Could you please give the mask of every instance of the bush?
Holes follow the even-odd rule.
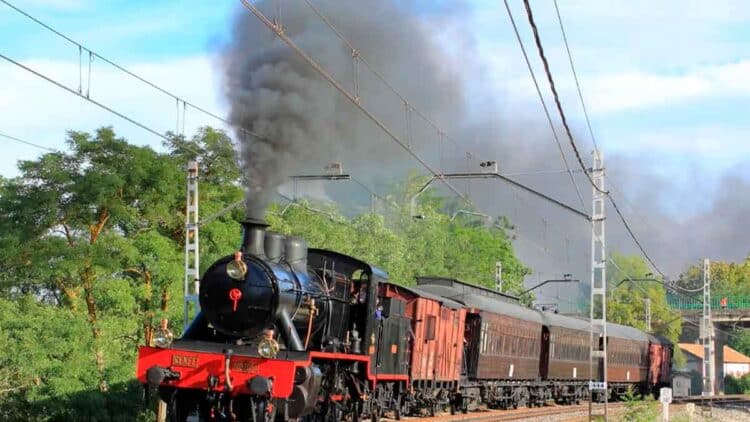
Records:
[[[725,376],[725,394],[750,394],[750,374],[747,374],[739,378],[730,376]]]
[[[630,422],[651,422],[657,420],[659,413],[659,404],[650,397],[642,401],[642,395],[636,394],[630,387],[622,398],[625,403],[626,411],[622,420]]]

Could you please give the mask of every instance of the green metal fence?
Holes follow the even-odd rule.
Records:
[[[750,295],[733,295],[725,296],[712,294],[711,303],[712,310],[730,309],[750,309]],[[672,309],[685,310],[701,310],[703,306],[701,295],[692,296],[694,300],[682,295],[668,294],[667,299],[669,305]],[[726,299],[725,304],[722,304],[722,299]]]

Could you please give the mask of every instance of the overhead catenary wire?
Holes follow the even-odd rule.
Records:
[[[412,122],[409,118],[412,113],[421,118],[438,133],[441,163],[439,168],[443,169],[442,160],[443,139],[455,144],[457,143],[431,119],[410,103],[408,99],[404,96],[375,68],[368,62],[366,57],[359,51],[319,8],[315,6],[311,0],[303,0],[309,7],[351,52],[356,61],[355,66],[360,64],[364,66],[394,94],[395,94],[404,105],[407,113],[407,127]],[[520,43],[521,49],[524,55],[541,102],[560,153],[563,162],[566,170],[533,172],[499,175],[501,179],[524,190],[529,191],[528,187],[518,182],[508,178],[508,176],[564,172],[568,173],[577,195],[583,209],[587,209],[578,185],[572,173],[586,170],[572,170],[568,163],[547,107],[528,59],[524,46]],[[550,200],[557,205],[583,215],[587,220],[591,220],[587,215],[547,195],[541,194],[543,199]],[[547,248],[540,246],[519,232],[515,232],[520,236],[541,251],[548,255],[553,256]],[[466,154],[472,154],[468,150]]]
[[[303,0],[314,13],[332,30],[339,40],[343,42],[351,52],[357,63],[361,63],[396,96],[404,105],[408,114],[413,112],[439,133],[440,137],[445,139],[459,147],[459,143],[442,130],[434,120],[413,106],[408,99],[399,92],[383,75],[380,71],[370,64],[366,58],[361,53],[321,11],[309,0]]]
[[[570,143],[580,166],[593,188],[599,192],[605,194],[608,198],[631,238],[644,256],[656,271],[664,278],[663,273],[648,254],[621,211],[612,195],[595,184],[584,164],[565,116],[551,72],[548,61],[545,55],[538,29],[533,17],[533,13],[530,6],[529,0],[524,0],[524,5],[529,23],[533,33],[538,52],[543,64],[544,68],[556,106]],[[583,98],[581,94],[581,100],[583,105]],[[594,139],[592,131],[592,140]],[[507,0],[505,1],[507,8]]]
[[[448,187],[468,204],[474,206],[469,196],[459,191],[428,164],[412,149],[410,143],[401,139],[366,108],[362,105],[358,97],[350,93],[317,62],[294,43],[286,34],[280,23],[275,23],[270,20],[256,7],[247,0],[241,0],[242,4],[249,10],[263,23],[310,65],[316,71],[352,103],[355,107],[359,109],[394,141],[421,164],[425,168]],[[350,50],[355,53],[358,60],[366,66],[390,89],[404,102],[409,109],[418,113],[439,133],[447,138],[444,131],[428,118],[420,113],[414,107],[409,104],[408,100],[395,90],[376,69],[372,69],[353,44],[348,41],[338,29],[310,2],[305,1],[311,8],[334,32],[340,40],[345,43]],[[518,185],[518,182],[514,182],[509,179],[500,177],[507,182]],[[559,205],[561,201],[553,201]]]
[[[470,199],[448,181],[439,177],[441,175],[418,154],[403,140],[388,127],[368,109],[362,105],[360,101],[349,92],[314,59],[305,52],[290,38],[285,34],[281,27],[270,20],[254,5],[247,0],[241,0],[241,3],[272,31],[298,55],[305,61],[321,76],[327,81],[387,135],[418,162],[422,166],[434,176],[440,178],[441,182],[467,203],[471,203]]]
[[[632,285],[648,296],[650,295],[643,287],[637,284],[635,280],[612,259],[607,260],[625,275],[626,278],[630,281]],[[653,281],[663,286],[667,291],[671,290],[673,292],[696,302],[697,303],[702,303],[702,301],[692,296],[690,296],[672,289],[675,286],[669,286],[662,280],[653,279]],[[679,316],[683,321],[693,326],[700,327],[700,323],[689,319],[684,316]],[[734,333],[730,332],[714,327],[715,330],[730,336],[737,335]],[[699,291],[704,289],[700,288]],[[673,320],[668,322],[675,321]]]
[[[588,129],[594,147],[597,151],[599,149],[592,128],[587,109],[583,96],[582,91],[575,67],[573,57],[569,45],[559,9],[557,0],[553,0],[554,5],[560,28],[573,76],[578,94],[584,114]]]
[[[4,138],[20,143],[24,144],[41,149],[54,153],[59,151],[56,150],[52,148],[41,145],[21,139],[13,136],[2,133],[0,133],[0,137]]]
[[[44,28],[62,38],[75,46],[79,49],[79,60],[83,51],[87,52],[90,57],[94,57],[108,64],[154,89],[174,99],[178,102],[178,108],[180,101],[184,107],[189,107],[239,130],[244,133],[259,139],[266,139],[259,134],[242,127],[238,127],[225,118],[191,102],[142,77],[114,61],[94,51],[23,10],[6,0],[0,0],[0,2],[13,9]],[[81,75],[79,75],[79,88],[78,93],[82,94],[80,87],[82,82]],[[89,98],[89,94],[88,90],[90,83],[87,86],[87,93],[82,97]],[[89,62],[89,79],[90,77],[90,68],[91,62]]]
[[[165,140],[170,140],[167,136],[140,122],[135,119],[115,110],[104,104],[92,99],[61,83],[5,55],[0,52],[0,58],[23,69],[32,74],[47,81],[52,84],[97,106],[151,133],[156,136]]]
[[[619,207],[611,194],[606,195],[619,217],[629,235],[644,256],[656,272],[664,278],[665,276],[664,274],[655,263],[654,261],[647,252],[635,234],[627,220],[625,218]]]
[[[408,99],[401,94],[377,69],[373,67],[361,53],[330,20],[322,11],[313,4],[311,0],[304,0],[310,9],[332,30],[339,40],[343,42],[357,60],[370,70],[383,84],[403,102],[406,108],[408,117],[413,112],[430,125],[439,134],[440,141],[444,138],[456,144],[457,144],[446,132],[439,127],[437,123],[423,113],[411,104]],[[534,74],[529,63],[528,57],[522,43],[521,48],[529,68],[541,102],[547,116],[549,124],[556,142],[564,164],[583,208],[586,209],[582,195],[573,175],[564,153],[558,136],[543,98]],[[513,184],[518,183],[506,178],[502,179]],[[467,158],[473,155],[470,151],[467,151]],[[560,201],[553,200],[556,204],[560,205]],[[407,125],[410,123],[407,118]],[[407,142],[408,146],[412,143]]]
[[[586,166],[583,161],[573,136],[561,104],[557,90],[551,72],[548,61],[545,55],[538,29],[534,20],[532,11],[528,0],[524,0],[524,4],[528,20],[532,30],[539,55],[542,61],[549,85],[553,95],[557,110],[571,146],[581,169],[586,171]],[[594,182],[591,176],[588,172],[584,172],[591,185],[600,193],[607,194],[607,192],[603,190],[598,186]]]
[[[586,207],[579,187],[573,175],[562,147],[562,144],[555,128],[548,108],[543,96],[535,74],[532,67],[527,53],[511,11],[507,0],[503,0],[518,43],[537,93],[539,99],[560,154],[571,181],[574,186],[582,207],[586,210]]]
[[[235,126],[228,120],[180,96],[137,74],[118,63],[92,50],[88,47],[66,35],[53,27],[23,10],[6,0],[0,0],[0,2],[4,4],[22,15],[78,48],[79,52],[79,64],[84,51],[88,53],[90,58],[94,57],[112,66],[116,69],[154,89],[172,98],[176,101],[178,118],[176,128],[176,133],[180,131],[180,104],[182,104],[182,132],[184,135],[185,114],[188,107],[202,113],[238,130],[242,133],[263,140],[268,139],[259,134],[245,128]],[[96,101],[91,100],[89,90],[90,82],[87,85],[86,95],[82,91],[82,75],[79,75],[79,90],[65,89],[80,96],[98,105]],[[90,81],[91,61],[89,61],[89,81]],[[368,188],[368,190],[379,198],[383,198],[382,196],[375,194]],[[126,118],[122,115],[118,114],[119,117]],[[132,121],[130,123],[138,124]]]

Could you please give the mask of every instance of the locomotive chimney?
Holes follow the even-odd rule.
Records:
[[[265,259],[264,246],[264,238],[266,230],[268,226],[265,221],[258,219],[248,218],[241,222],[243,229],[243,233],[241,249],[244,253],[254,255],[262,259]]]

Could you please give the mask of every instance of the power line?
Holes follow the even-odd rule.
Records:
[[[559,96],[555,86],[547,58],[545,56],[538,30],[533,18],[533,14],[528,0],[524,0],[524,4],[529,23],[532,29],[538,52],[543,63],[545,72],[555,101],[556,106],[570,143],[579,164],[582,170],[586,170],[586,167],[582,159],[575,142],[564,112],[560,102]],[[592,186],[600,193],[606,194],[608,193],[595,184],[589,172],[584,173]]]
[[[560,12],[558,6],[557,0],[553,0],[560,28],[564,42],[572,72],[575,82],[577,90],[584,114],[588,129],[594,147],[597,151],[599,149],[594,135],[585,103],[583,97],[582,92],[572,56],[569,46],[565,30],[562,21]]]
[[[637,246],[643,255],[648,261],[654,269],[660,275],[664,278],[665,276],[664,274],[658,267],[645,250],[641,243],[636,236],[629,224],[620,210],[614,198],[610,193],[607,196],[631,238]]]
[[[0,53],[0,58],[1,58],[23,69],[30,73],[51,83],[107,111],[165,140],[170,140],[166,135],[162,134],[140,122],[105,105],[84,95],[69,87],[51,78],[12,59]]]
[[[352,56],[354,69],[354,97],[359,107],[358,79],[357,72],[360,64],[365,67],[404,104],[407,114],[407,133],[410,125],[409,115],[413,113],[422,119],[438,133],[440,140],[439,147],[442,167],[442,148],[444,139],[458,146],[456,142],[441,129],[435,122],[409,103],[408,99],[401,94],[378,70],[373,67],[361,53],[331,21],[315,6],[311,0],[304,0],[308,6],[350,51]],[[542,104],[548,116],[548,120],[566,169],[558,172],[567,171],[575,188],[577,194],[583,208],[586,209],[580,190],[572,174],[573,170],[569,166],[562,148],[561,143],[557,134],[535,77],[530,68]],[[572,208],[548,196],[534,191],[537,194],[550,201],[567,209],[571,209],[589,219],[588,215]],[[527,191],[532,191],[528,187],[507,177],[509,175],[501,175],[499,178],[506,182]],[[281,23],[277,21],[275,27],[266,25],[276,32],[284,32]],[[551,173],[553,172],[530,172],[528,173],[520,173],[517,175]],[[531,242],[541,250],[550,255],[550,251]],[[462,196],[470,205],[472,199]],[[525,51],[521,43],[522,50],[527,58]],[[411,145],[409,137],[406,144]],[[468,150],[466,154],[472,154]],[[262,21],[263,19],[255,13]]]
[[[672,293],[677,294],[692,300],[697,303],[701,303],[703,302],[694,297],[685,294],[680,292],[673,289],[674,286],[669,286],[662,280],[653,279],[653,281],[663,286],[665,290],[672,291]],[[641,286],[636,283],[630,275],[619,267],[614,260],[610,259],[609,258],[609,262],[615,266],[619,270],[624,273],[626,277],[631,283],[631,284],[637,288],[647,296],[648,296],[648,292]],[[685,322],[692,325],[700,328],[700,324],[692,320],[688,319],[684,316],[679,317]],[[723,333],[729,336],[734,336],[738,334],[733,333],[714,327],[715,330]],[[668,322],[669,323],[675,320],[673,320]],[[702,288],[698,290],[703,290]]]
[[[77,47],[81,52],[86,51],[92,56],[97,58],[130,76],[160,92],[176,100],[179,108],[179,103],[203,113],[224,123],[231,127],[235,127],[233,124],[226,119],[195,104],[173,93],[129,70],[123,66],[108,58],[101,55],[42,21],[14,5],[6,0],[0,0],[4,4],[51,32]],[[236,127],[239,130],[243,133],[262,140],[268,139],[254,132],[242,127]],[[370,193],[383,200],[383,197],[371,191],[369,188],[365,187]],[[91,100],[88,91],[84,98],[98,105],[95,101]],[[63,87],[70,92],[75,93],[82,97],[82,93]],[[59,86],[55,81],[45,78],[49,81]],[[32,72],[38,76],[42,76],[36,72]],[[27,143],[21,140],[15,139],[17,141]],[[357,181],[357,183],[363,186],[363,184]],[[14,64],[21,65],[15,61]],[[193,152],[198,153],[194,149]],[[121,117],[126,117],[118,114]],[[55,150],[47,149],[51,151]]]
[[[566,118],[554,82],[549,65],[548,61],[544,53],[538,29],[534,21],[533,14],[528,0],[524,0],[524,4],[529,22],[532,29],[537,49],[544,66],[545,71],[556,105],[559,114],[571,145],[574,151],[579,164],[582,170],[587,170],[582,160]],[[591,185],[599,192],[607,195],[615,210],[630,236],[645,257],[655,270],[664,278],[664,275],[645,250],[622,213],[612,195],[605,191],[595,184],[588,172],[584,172]],[[592,140],[594,139],[592,131]],[[581,100],[583,105],[582,95]]]
[[[437,125],[437,123],[413,106],[378,70],[374,68],[360,52],[322,12],[309,0],[303,0],[307,5],[335,34],[350,50],[353,58],[357,63],[361,63],[394,94],[398,97],[400,101],[404,104],[408,111],[413,112],[427,123],[438,132],[440,136],[458,147],[459,143],[453,139]]]
[[[511,11],[507,0],[504,0],[504,4],[521,50],[541,104],[563,162],[574,186],[578,197],[583,208],[586,209],[582,195],[573,175],[562,147],[562,144],[555,128],[548,108],[543,96],[536,77],[532,67],[530,61]]]
[[[408,142],[403,141],[381,122],[368,110],[361,104],[357,95],[352,95],[337,81],[316,61],[299,48],[285,33],[280,23],[271,21],[256,7],[247,0],[241,0],[244,6],[250,11],[290,47],[351,102],[354,106],[358,108],[397,143],[429,171],[469,204],[474,205],[466,195],[459,192],[433,169],[417,154],[411,148]],[[351,50],[353,57],[364,64],[392,91],[413,111],[424,118],[439,133],[446,136],[444,131],[435,123],[421,113],[416,108],[409,106],[408,100],[397,91],[377,70],[373,69],[352,43],[335,27],[327,17],[308,0],[304,0],[313,11],[336,35]],[[532,190],[512,180],[501,176],[500,179],[527,190]],[[560,205],[561,201],[553,200],[556,204]]]
[[[373,68],[367,60],[359,51],[323,13],[309,0],[303,0],[317,16],[332,30],[339,40],[343,42],[352,53],[352,55],[358,63],[361,62],[392,92],[408,107],[407,111],[413,111],[435,129],[437,132],[450,141],[455,143],[434,121],[425,115],[416,108],[410,105],[409,101],[391,85],[381,73],[377,69]],[[579,188],[572,174],[553,123],[534,74],[522,43],[520,43],[521,47],[534,83],[537,88],[537,92],[548,119],[549,124],[558,147],[563,162],[569,174],[572,183],[583,208],[586,208]],[[559,200],[552,201],[559,204]],[[513,185],[517,182],[510,181]],[[507,183],[510,179],[504,179]],[[467,154],[472,154],[468,150]]]
[[[328,82],[396,143],[417,161],[434,176],[441,179],[441,182],[466,202],[471,204],[470,199],[444,178],[440,178],[440,174],[406,143],[371,112],[361,104],[359,100],[349,92],[314,59],[306,53],[290,38],[286,35],[280,26],[271,21],[254,5],[247,0],[241,0],[242,4],[249,10],[264,24],[270,29],[295,52],[303,59],[321,76]]]
[[[36,23],[72,44],[78,48],[80,53],[84,51],[89,53],[90,57],[95,57],[156,90],[172,98],[178,102],[184,105],[220,121],[245,133],[259,139],[265,140],[266,138],[254,132],[242,127],[238,127],[234,125],[226,119],[175,94],[148,80],[129,70],[123,66],[93,51],[89,48],[66,35],[16,6],[6,0],[0,0],[4,4]],[[89,97],[88,92],[84,98]]]
[[[3,133],[0,133],[0,137],[6,138],[17,142],[31,146],[51,152],[60,152],[56,150],[42,145],[41,145],[20,139]]]

